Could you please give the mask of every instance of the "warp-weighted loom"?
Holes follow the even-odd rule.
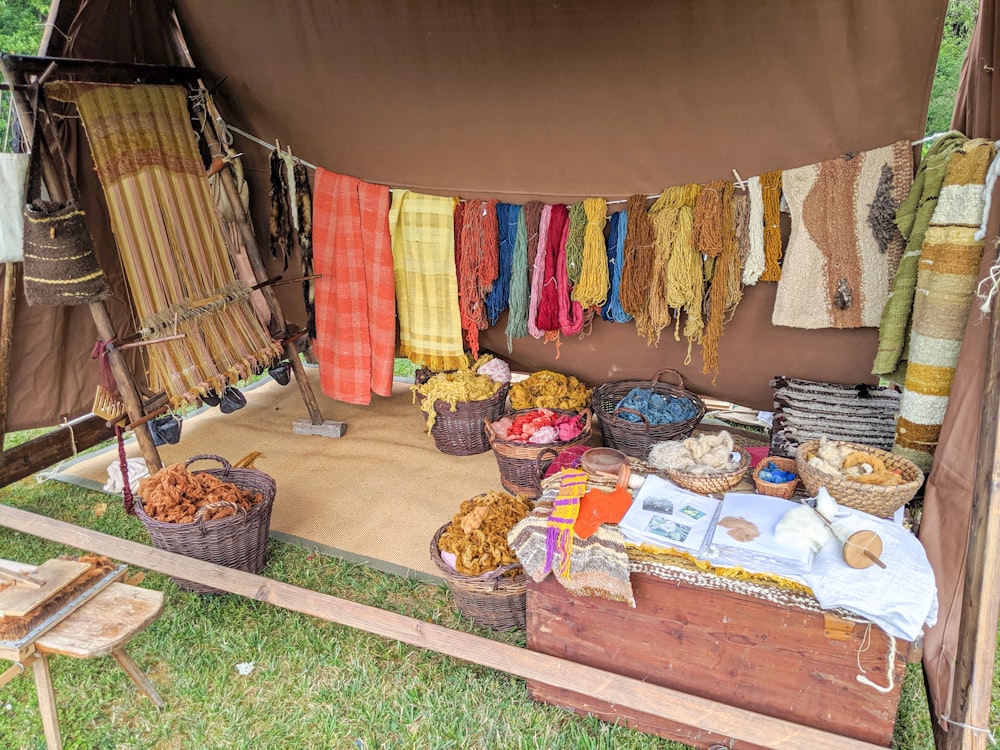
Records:
[[[189,114],[186,88],[175,83],[194,84],[198,76],[196,69],[131,66],[150,69],[148,78],[115,66],[114,71],[94,61],[24,58],[5,55],[2,62],[4,76],[14,91],[24,130],[29,133],[36,116],[48,120],[41,105],[32,108],[27,92],[35,102],[45,101],[37,87],[52,99],[75,104],[85,128],[102,186],[139,328],[132,336],[117,338],[103,301],[89,303],[120,397],[147,464],[154,470],[162,465],[144,422],[150,417],[139,392],[121,351],[129,341],[143,345],[148,368],[148,384],[153,392],[162,392],[173,408],[213,395],[287,357],[308,410],[312,428],[324,434],[340,435],[342,424],[324,422],[293,343],[299,334],[290,335],[266,274],[243,204],[239,204],[231,170],[223,169],[220,174],[243,243],[227,241],[235,232],[224,235]],[[222,157],[217,118],[201,117],[202,134],[212,157]],[[56,80],[45,83],[56,72],[99,79],[112,75],[148,82],[137,85]],[[56,177],[52,153],[42,153],[43,174],[51,196],[58,200],[64,188]],[[249,296],[260,288],[270,310],[270,322],[256,314]],[[150,85],[159,80],[172,85]]]

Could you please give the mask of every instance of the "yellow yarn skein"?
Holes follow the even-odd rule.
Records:
[[[587,198],[582,202],[586,216],[581,273],[578,282],[572,291],[571,298],[580,303],[584,309],[601,305],[606,301],[610,282],[608,271],[607,250],[604,235],[604,228],[607,221],[607,201],[602,198]]]

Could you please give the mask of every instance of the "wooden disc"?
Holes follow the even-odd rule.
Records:
[[[869,530],[861,530],[850,535],[845,542],[843,550],[843,557],[846,563],[852,568],[861,569],[867,568],[874,564],[883,551],[883,542],[876,532]]]

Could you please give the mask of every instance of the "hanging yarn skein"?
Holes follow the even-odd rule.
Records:
[[[728,304],[734,293],[728,288],[733,282],[732,266],[737,267],[736,286],[739,287],[738,264],[739,247],[735,237],[733,198],[733,183],[726,183],[722,194],[723,216],[723,253],[718,257],[709,292],[709,300],[705,330],[702,339],[703,373],[712,374],[714,384],[719,371],[718,352],[718,345],[722,335]]]
[[[517,205],[506,203],[497,203],[496,210],[499,238],[499,249],[496,279],[485,301],[487,313],[490,325],[495,325],[501,312],[508,308],[512,273],[513,253],[521,207]]]
[[[707,183],[703,186],[695,204],[694,215],[694,242],[698,252],[707,257],[717,257],[722,251],[722,238],[721,234],[722,220],[722,192],[725,181],[715,180]]]
[[[545,278],[545,269],[546,257],[545,248],[552,209],[551,205],[543,205],[535,234],[534,245],[537,251],[532,256],[532,228],[530,214],[528,219],[529,245],[529,267],[531,271],[531,281],[527,324],[528,332],[533,338],[539,339],[544,336],[543,330],[539,328],[537,321],[538,314]]]
[[[583,240],[582,266],[579,278],[572,290],[572,299],[579,303],[584,309],[603,305],[608,296],[609,280],[607,253],[604,236],[604,228],[607,222],[607,202],[602,198],[588,198],[583,201],[583,207],[586,217],[586,225]]]
[[[565,260],[568,279],[574,284],[578,283],[583,265],[584,237],[587,219],[583,200],[569,206],[569,226],[567,239],[565,245]]]
[[[513,353],[513,339],[528,336],[527,320],[530,291],[530,283],[527,248],[528,238],[526,216],[526,208],[522,208],[518,213],[511,269],[508,319],[506,331],[508,353]]]
[[[624,243],[622,277],[620,296],[621,305],[628,314],[637,320],[644,314],[652,270],[654,250],[654,232],[646,210],[646,195],[636,194],[627,198],[626,207],[627,225]]]
[[[569,227],[568,222],[558,247],[556,266],[556,296],[558,307],[559,332],[564,335],[575,335],[580,333],[583,327],[584,315],[582,306],[572,299],[573,285],[568,276],[568,268],[565,262],[566,244],[565,240],[568,235]],[[556,356],[558,360],[559,352],[559,341],[556,337],[557,352]],[[602,252],[602,264],[604,256]]]
[[[620,296],[624,255],[625,238],[627,229],[627,212],[623,210],[613,214],[610,219],[609,236],[607,246],[607,253],[609,269],[610,288],[607,300],[602,309],[602,316],[604,320],[620,323],[629,322],[633,318],[622,307]]]
[[[781,276],[780,262],[782,255],[782,249],[780,231],[780,207],[782,175],[781,171],[773,171],[764,174],[760,178],[762,195],[765,267],[760,277],[761,281],[779,281]]]
[[[686,316],[684,334],[688,341],[685,364],[689,364],[693,342],[700,340],[704,326],[702,311],[704,292],[704,283],[701,253],[696,245],[695,235],[697,227],[697,206],[705,187],[692,205],[682,205],[678,211],[673,243],[667,265],[666,304],[677,311],[675,323],[674,339],[680,341],[680,312],[684,312]],[[719,222],[703,221],[703,231],[721,234]]]
[[[479,357],[479,332],[487,327],[487,319],[485,299],[497,276],[498,250],[498,235],[496,201],[471,200],[466,202],[462,223],[457,271],[458,275],[459,306],[462,326],[468,346],[474,357]]]
[[[765,268],[763,200],[760,176],[754,176],[747,179],[747,195],[749,202],[749,213],[747,221],[747,237],[749,245],[749,250],[743,265],[742,280],[743,285],[755,285],[763,273]]]
[[[546,233],[540,237],[538,257],[535,264],[543,262],[544,266],[543,282],[536,320],[537,327],[544,332],[559,330],[559,285],[558,280],[560,255],[565,259],[565,243],[569,228],[569,211],[566,205],[558,204],[551,207],[549,222]]]

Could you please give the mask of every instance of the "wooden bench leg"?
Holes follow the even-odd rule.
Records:
[[[61,738],[53,688],[47,655],[36,652],[32,665],[35,679],[37,695],[44,733],[48,750],[62,750]]]
[[[165,703],[150,680],[139,668],[134,661],[123,648],[117,648],[112,650],[112,655],[115,660],[137,685],[149,698],[160,709],[164,708]]]

